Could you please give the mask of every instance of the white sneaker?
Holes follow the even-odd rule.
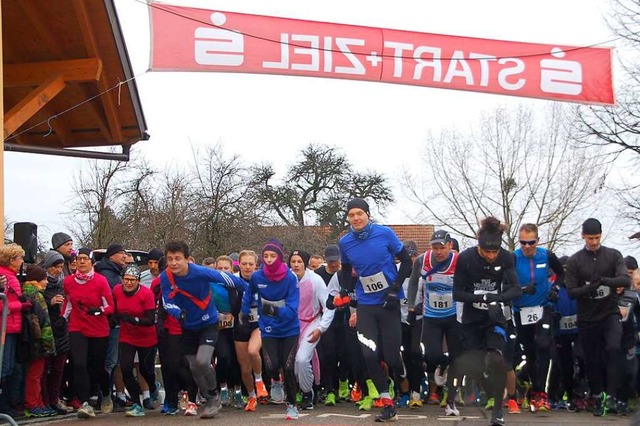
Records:
[[[198,413],[197,410],[198,407],[196,403],[190,402],[188,402],[185,409],[184,416],[197,416]]]
[[[92,407],[88,402],[84,402],[77,412],[77,417],[81,419],[85,419],[97,417]]]
[[[281,382],[272,381],[270,393],[271,399],[273,403],[278,404],[283,404],[285,399],[285,395],[284,392],[283,383]]]
[[[434,376],[434,380],[437,386],[441,386],[440,387],[445,385],[447,380],[448,367],[443,371],[441,367],[439,366],[435,369]]]
[[[295,420],[299,419],[299,414],[297,409],[295,405],[288,405],[287,410],[286,408],[285,419],[288,420]]]
[[[455,404],[455,402],[448,402],[445,407],[445,415],[448,416],[456,416],[456,417],[460,415],[460,413]]]

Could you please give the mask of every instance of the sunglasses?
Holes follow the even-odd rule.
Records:
[[[519,240],[520,245],[523,246],[532,246],[536,244],[537,244],[538,240],[536,239],[534,240]]]

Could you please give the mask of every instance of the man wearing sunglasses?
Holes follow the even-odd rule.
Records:
[[[601,224],[597,219],[589,218],[582,224],[582,237],[585,242],[585,247],[572,255],[567,262],[565,280],[569,296],[577,300],[577,317],[579,337],[582,343],[585,356],[586,371],[590,392],[595,404],[593,412],[594,416],[603,416],[609,411],[617,410],[617,393],[620,383],[621,369],[624,364],[624,356],[621,348],[622,334],[622,325],[616,289],[620,287],[629,288],[630,279],[621,253],[617,250],[602,246],[601,241],[602,229]],[[603,377],[606,372],[606,393]]]
[[[517,331],[517,342],[522,345],[527,361],[527,370],[532,384],[531,403],[531,411],[547,412],[551,410],[545,386],[549,368],[553,338],[552,326],[553,322],[553,312],[552,303],[557,300],[558,286],[564,279],[564,270],[557,256],[549,250],[538,246],[539,238],[537,225],[530,223],[522,225],[519,230],[519,238],[520,248],[514,251],[516,268],[523,295],[515,299],[513,304]],[[556,275],[556,280],[553,286],[550,280],[553,271]]]

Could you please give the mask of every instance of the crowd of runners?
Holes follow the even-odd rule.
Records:
[[[149,251],[144,271],[129,258],[123,245],[112,243],[98,262],[89,248],[74,250],[72,238],[62,231],[53,235],[52,247],[39,264],[23,264],[24,249],[15,243],[0,246],[0,284],[9,304],[1,374],[0,412],[15,416],[44,417],[76,411],[79,418],[93,418],[98,409],[103,413],[121,412],[136,418],[155,408],[167,415],[214,417],[224,406],[253,413],[266,403],[282,404],[286,419],[298,419],[300,410],[351,402],[356,410],[377,410],[376,422],[394,421],[399,410],[418,410],[425,404],[440,405],[444,416],[460,416],[467,405],[480,405],[491,411],[492,425],[505,425],[505,412],[591,411],[594,416],[630,414],[629,402],[638,396],[637,363],[640,275],[635,258],[601,245],[601,222],[590,217],[582,225],[583,248],[569,257],[559,257],[541,245],[536,224],[524,224],[519,230],[519,248],[512,252],[502,248],[504,226],[492,216],[483,219],[477,232],[477,245],[461,250],[446,229],[433,232],[428,250],[420,253],[414,241],[401,241],[390,228],[371,222],[368,202],[357,197],[347,204],[349,231],[320,255],[292,246],[288,252],[276,238],[268,240],[260,252],[246,250],[196,262],[184,241],[173,241]],[[161,366],[161,381],[156,376],[156,360]]]

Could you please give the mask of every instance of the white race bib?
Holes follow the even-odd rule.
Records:
[[[221,329],[226,329],[233,328],[234,324],[234,318],[233,314],[229,313],[219,313],[218,318],[219,319],[218,324],[218,328]]]
[[[543,312],[543,306],[535,306],[533,307],[526,307],[520,308],[520,312],[521,324],[524,325],[534,324],[538,322],[542,318]]]
[[[365,277],[360,277],[360,281],[362,285],[363,289],[365,293],[372,293],[381,291],[387,289],[389,285],[383,273],[380,272],[373,275]]]
[[[488,304],[485,302],[474,302],[472,306],[477,309],[484,310],[488,310]],[[484,290],[474,290],[474,295],[496,294],[498,294],[497,290],[490,291]]]
[[[596,294],[592,297],[595,299],[602,299],[610,295],[610,288],[607,286],[598,286]]]
[[[574,315],[562,317],[559,322],[559,328],[562,330],[572,330],[577,328],[577,316],[575,313]]]
[[[250,308],[249,319],[248,321],[251,323],[254,323],[258,321],[259,317],[258,312],[258,308],[256,307],[252,307],[254,308]]]
[[[429,292],[428,295],[429,300],[429,304],[432,308],[437,309],[448,309],[453,307],[453,298],[451,293],[443,293]]]

